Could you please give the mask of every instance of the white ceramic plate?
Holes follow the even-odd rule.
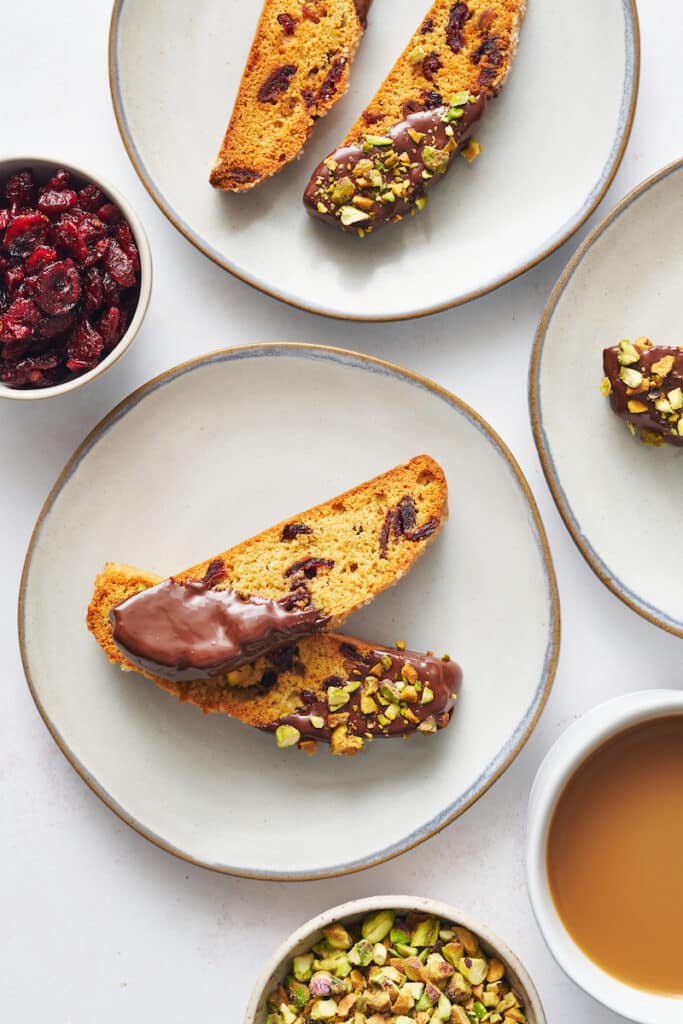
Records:
[[[682,345],[681,284],[683,277],[683,162],[678,162],[647,180],[622,201],[592,233],[564,271],[550,299],[537,333],[530,371],[530,402],[535,438],[544,471],[559,510],[578,547],[598,577],[635,611],[668,631],[683,637],[683,547],[678,542],[683,495],[683,451],[672,447],[650,448],[632,438],[600,393],[603,348],[644,334],[660,345]]]
[[[618,166],[629,135],[637,93],[639,53],[635,0],[530,0],[516,63],[503,93],[490,110],[478,135],[485,152],[471,167],[461,160],[436,191],[426,213],[364,240],[342,235],[305,215],[300,202],[304,187],[318,161],[335,147],[373,94],[427,9],[427,0],[374,0],[368,30],[355,63],[349,93],[317,127],[301,159],[252,192],[239,196],[216,193],[208,184],[208,173],[224,133],[261,5],[234,0],[168,0],[163,4],[137,0],[116,0],[110,42],[110,75],[114,106],[126,148],[146,187],[172,222],[207,255],[245,281],[296,306],[337,317],[370,320],[399,319],[433,312],[487,292],[537,263],[571,235],[601,200]]]
[[[477,799],[513,759],[530,734],[550,689],[559,650],[559,608],[550,554],[533,499],[517,465],[490,428],[458,400],[427,381],[370,358],[317,347],[268,345],[222,352],[172,370],[130,396],[95,429],[61,475],[38,522],[27,557],[20,601],[20,637],[26,673],[36,702],[61,749],[96,793],[128,823],[169,851],[212,868],[238,874],[289,879],[341,873],[379,862],[428,838]],[[95,575],[106,560],[123,561],[167,575],[423,451],[442,463],[449,481],[451,518],[444,532],[405,581],[348,621],[347,631],[363,637],[450,652],[464,667],[463,693],[451,728],[431,740],[375,743],[354,760],[277,750],[273,738],[223,716],[206,717],[140,678],[112,667],[85,628],[84,617]],[[400,814],[386,795],[386,779],[400,780]]]

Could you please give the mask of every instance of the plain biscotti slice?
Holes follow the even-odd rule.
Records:
[[[477,144],[469,144],[472,132],[485,111],[486,102],[497,95],[509,71],[517,46],[520,26],[526,9],[526,0],[470,0],[466,3],[436,0],[373,99],[350,130],[341,147],[324,160],[314,172],[303,196],[308,212],[333,225],[365,235],[387,223],[393,223],[426,206],[428,189],[444,175],[459,151],[471,160],[480,152]]]
[[[310,134],[316,120],[325,115],[346,90],[353,57],[366,27],[367,13],[372,0],[266,0],[263,8],[235,102],[233,113],[209,179],[214,188],[231,191],[243,191],[276,173],[299,153]]]
[[[368,644],[350,637],[323,633],[275,650],[234,672],[212,679],[181,682],[142,672],[159,687],[208,713],[225,713],[263,731],[274,733],[279,746],[298,746],[310,754],[315,752],[317,742],[329,743],[333,754],[354,755],[369,739],[401,736],[416,731],[429,735],[448,726],[463,676],[458,665],[451,660]],[[112,640],[110,610],[128,594],[142,587],[149,588],[160,582],[159,577],[131,567],[109,563],[96,580],[95,591],[88,612],[88,626],[113,662],[126,670],[134,669]]]
[[[428,455],[419,455],[408,462],[269,529],[248,540],[149,589],[133,579],[115,603],[113,639],[135,666],[176,679],[206,678],[234,668],[271,649],[324,628],[332,629],[386,588],[399,580],[443,527],[447,514],[447,484],[442,468]]]

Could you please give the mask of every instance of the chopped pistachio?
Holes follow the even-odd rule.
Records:
[[[408,128],[407,133],[413,142],[418,145],[422,142],[425,137],[425,133],[420,132],[413,128]]]
[[[304,954],[293,958],[293,973],[296,979],[302,982],[308,981],[311,977],[314,957],[313,954]]]
[[[437,725],[434,716],[430,716],[417,727],[418,731],[429,736],[437,732]]]
[[[347,175],[335,183],[330,192],[330,201],[337,206],[342,206],[346,203],[354,196],[356,189],[352,180]]]
[[[629,412],[635,414],[641,414],[647,412],[648,408],[646,404],[636,400],[629,400],[627,403],[627,407]]]
[[[296,745],[301,738],[301,733],[295,727],[288,725],[281,725],[276,730],[275,734],[277,746],[282,749],[291,747]]]
[[[637,388],[643,382],[643,375],[640,371],[627,367],[623,367],[620,369],[619,376],[620,380],[629,388]]]
[[[421,63],[424,59],[426,55],[424,48],[420,46],[417,46],[412,49],[408,55],[408,60],[409,64],[414,65]]]
[[[367,213],[358,209],[353,206],[341,206],[340,215],[341,223],[345,226],[351,226],[358,223],[364,222],[369,220],[369,217]]]
[[[434,700],[434,694],[429,686],[425,685],[422,694],[420,701],[420,704],[423,705],[430,703]]]
[[[383,940],[390,932],[395,920],[395,912],[391,910],[381,910],[370,915],[364,919],[361,930],[363,938],[374,944]]]
[[[480,957],[472,957],[468,956],[460,959],[458,969],[463,976],[473,985],[478,985],[485,980],[488,970],[488,964],[486,960]]]
[[[348,957],[351,964],[358,966],[364,967],[371,963],[373,959],[373,946],[366,939],[362,939],[354,945],[349,952]]]
[[[602,379],[600,386],[600,390],[603,397],[609,397],[612,393],[612,386],[609,378],[605,376]]]
[[[241,686],[248,682],[250,679],[254,669],[254,663],[247,663],[239,668],[228,672],[226,675],[226,682],[232,686]]]
[[[329,709],[333,712],[338,710],[350,701],[350,695],[345,688],[332,686],[327,691],[327,701]]]
[[[337,1002],[334,1000],[318,1000],[313,1005],[310,1011],[310,1019],[313,1021],[334,1019],[337,1014]]]
[[[449,161],[447,151],[431,146],[425,146],[422,152],[422,156],[425,167],[430,171],[443,174],[447,169]]]
[[[652,372],[663,378],[667,376],[672,371],[674,364],[674,357],[671,355],[666,355],[659,360],[652,364],[651,369]]]
[[[374,147],[385,148],[393,146],[393,141],[390,137],[374,135],[365,135],[365,142],[370,148]]]
[[[312,726],[316,729],[320,729],[324,728],[325,722],[324,718],[320,716],[311,716],[310,721]]]
[[[333,924],[323,929],[323,933],[328,943],[333,949],[344,950],[349,950],[353,944],[353,940],[342,924]]]
[[[438,941],[439,921],[433,918],[429,918],[418,923],[411,936],[411,945],[419,947],[431,947]]]
[[[462,156],[470,163],[474,161],[481,154],[482,150],[481,144],[476,139],[471,139],[467,146],[462,151]]]
[[[627,339],[622,339],[619,344],[618,363],[623,366],[628,366],[636,364],[640,361],[640,354],[633,344]]]
[[[667,396],[672,409],[677,411],[683,409],[683,391],[680,386],[671,390],[667,393]]]

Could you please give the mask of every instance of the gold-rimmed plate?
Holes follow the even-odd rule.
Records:
[[[559,649],[559,610],[555,577],[544,531],[528,485],[509,451],[488,425],[464,403],[432,383],[377,359],[308,345],[264,345],[218,352],[174,369],[131,395],[91,433],[60,476],[41,514],[29,548],[21,587],[19,623],[23,662],[33,697],[59,747],[98,796],[139,832],[168,851],[215,870],[263,878],[300,879],[346,873],[381,862],[429,838],[476,801],[513,760],[532,732],[553,681]],[[463,665],[465,681],[452,726],[435,737],[375,743],[353,760],[278,750],[272,738],[224,716],[204,717],[137,675],[113,667],[87,631],[84,619],[95,575],[106,560],[126,562],[164,575],[192,563],[424,450],[441,462],[449,480],[451,515],[442,535],[403,582],[350,619],[345,629],[362,637],[449,652]]]
[[[145,186],[174,225],[210,258],[246,282],[293,305],[330,316],[362,320],[393,320],[428,314],[482,295],[538,263],[571,235],[597,206],[619,165],[631,130],[640,63],[635,0],[574,0],[531,0],[522,31],[518,56],[502,95],[492,104],[478,135],[484,154],[470,166],[459,160],[422,215],[360,241],[312,220],[304,213],[301,199],[308,177],[321,158],[335,147],[373,94],[425,11],[425,0],[406,0],[387,9],[387,0],[374,0],[366,35],[353,68],[350,91],[317,127],[300,160],[254,191],[236,196],[217,193],[208,185],[208,174],[225,128],[258,16],[259,5],[230,0],[196,0],[192,3],[149,4],[143,0],[116,0],[110,34],[110,82],[115,112],[126,148]]]

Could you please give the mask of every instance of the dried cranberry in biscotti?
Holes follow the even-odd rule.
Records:
[[[297,69],[296,65],[288,64],[275,69],[266,79],[261,86],[258,93],[258,98],[261,102],[276,103],[277,99],[288,90],[292,79]]]
[[[463,2],[457,2],[451,8],[446,28],[446,41],[451,50],[456,54],[460,52],[463,46],[465,40],[464,31],[465,24],[469,17],[471,16],[467,4]]]

